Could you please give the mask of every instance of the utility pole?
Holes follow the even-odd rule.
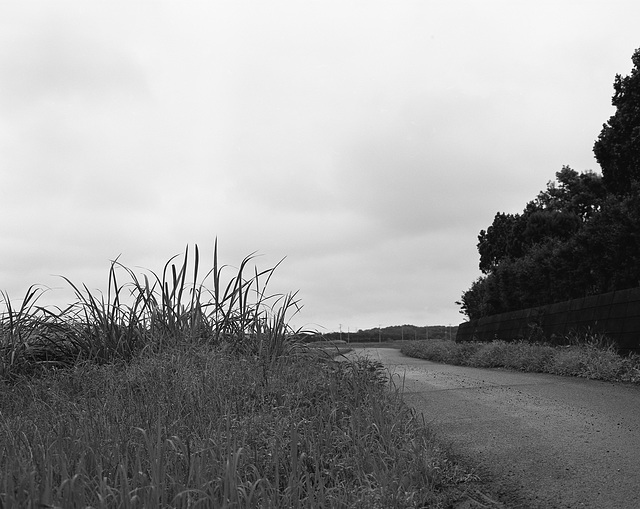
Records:
[[[381,343],[381,324],[379,324],[379,343]]]
[[[339,335],[341,342],[342,340],[342,324],[339,324],[339,329],[340,337]]]

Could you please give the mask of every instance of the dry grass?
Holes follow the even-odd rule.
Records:
[[[611,381],[640,383],[640,356],[621,357],[613,347],[602,342],[601,338],[585,337],[572,339],[567,346],[559,346],[521,341],[508,342],[498,341],[487,343],[474,342],[470,343],[457,343],[453,341],[417,341],[403,347],[402,352],[407,355],[444,363],[476,367],[501,368],[532,372],[544,372],[568,376],[574,376]]]

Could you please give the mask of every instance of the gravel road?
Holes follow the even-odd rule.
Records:
[[[398,350],[389,348],[357,348],[349,355],[366,355],[385,364],[394,375],[396,385],[402,388],[406,402],[420,412],[436,431],[440,440],[451,444],[455,453],[478,469],[489,493],[509,508],[640,508],[640,387],[544,374],[514,372],[503,370],[470,368],[440,364],[404,356]]]

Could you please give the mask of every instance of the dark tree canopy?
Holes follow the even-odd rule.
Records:
[[[545,191],[539,193],[536,199],[528,203],[522,214],[513,214],[497,213],[491,226],[479,233],[477,246],[480,257],[479,269],[485,274],[492,273],[503,260],[516,259],[525,255],[533,246],[551,239],[567,239],[577,232],[585,221],[599,209],[605,196],[605,192],[601,176],[590,171],[581,174],[565,165],[556,175],[557,182],[549,182]]]
[[[602,176],[592,171],[587,171],[579,173],[568,166],[563,166],[562,170],[556,173],[557,186],[555,182],[549,182],[546,191],[540,193],[535,202],[535,206],[542,209],[560,211],[575,214],[583,221],[588,220],[594,213],[598,211],[606,195],[606,191],[603,181]]]
[[[473,319],[485,316],[633,286],[640,280],[640,199],[634,195],[621,199],[615,195],[606,195],[602,176],[590,171],[578,173],[566,165],[538,196],[527,204],[521,214],[497,213],[490,228],[480,232],[478,246],[480,257],[480,268],[484,275],[473,283],[470,289],[464,292],[460,301],[461,312]]]
[[[492,225],[478,235],[479,268],[483,274],[463,295],[460,302],[461,312],[472,319],[493,314],[553,303],[579,297],[640,286],[640,48],[634,52],[632,59],[634,67],[628,77],[615,76],[613,103],[617,110],[604,126],[594,146],[594,154],[602,169],[602,176],[591,171],[579,173],[565,165],[556,175],[556,182],[549,182],[546,188],[518,214],[496,213]]]
[[[640,181],[640,49],[636,49],[632,57],[634,67],[629,76],[616,75],[614,83],[615,92],[612,99],[612,103],[616,108],[616,112],[604,126],[594,146],[594,154],[602,169],[605,184],[611,192],[619,195],[631,192],[632,186]]]
[[[521,232],[524,228],[525,224],[520,214],[513,214],[497,213],[491,226],[486,230],[481,230],[478,239],[478,243],[477,247],[480,255],[480,263],[479,267],[482,272],[486,274],[492,272],[502,260],[520,256],[522,252],[521,237]]]

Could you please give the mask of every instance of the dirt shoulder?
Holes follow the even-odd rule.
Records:
[[[557,508],[640,508],[640,387],[544,374],[451,366],[403,356],[396,348],[356,347],[351,355],[364,354],[381,361],[390,369],[398,386],[402,388],[405,401],[422,414],[443,443],[451,444],[452,451],[463,461],[478,468],[488,493],[502,501],[506,507]]]

